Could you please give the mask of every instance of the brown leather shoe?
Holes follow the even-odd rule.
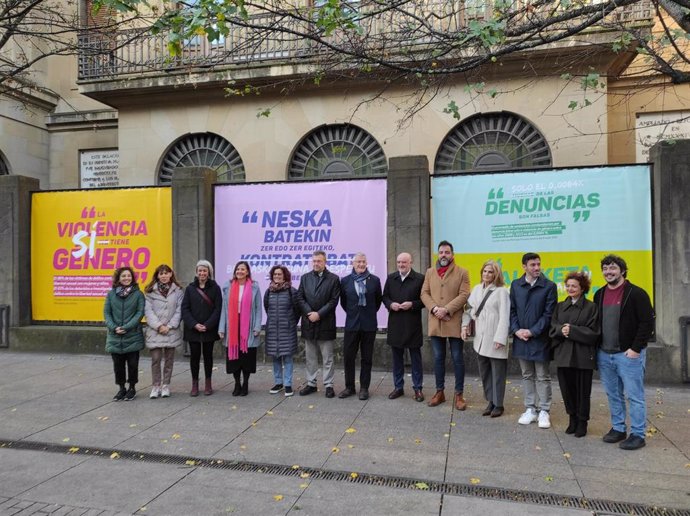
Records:
[[[463,397],[462,393],[456,393],[455,396],[455,408],[460,411],[462,411],[466,410],[467,406],[467,404]]]
[[[424,396],[421,389],[419,390],[415,390],[414,393],[414,400],[417,402],[423,402],[424,400]]]
[[[398,398],[402,396],[404,396],[404,390],[402,389],[394,389],[388,396],[389,399],[393,400]]]
[[[428,404],[429,407],[432,407],[437,406],[446,401],[444,393],[444,390],[437,390],[431,400]]]

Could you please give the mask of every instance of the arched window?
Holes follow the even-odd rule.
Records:
[[[170,184],[175,168],[188,167],[201,167],[216,170],[218,182],[243,182],[245,178],[245,172],[242,160],[238,152],[230,142],[218,135],[211,133],[194,133],[185,136],[177,141],[168,151],[162,161],[158,174],[158,184]]]
[[[289,164],[288,175],[289,179],[309,179],[370,176],[385,176],[388,170],[386,157],[380,145],[372,135],[358,127],[350,124],[334,124],[319,127],[313,130],[302,139],[294,151]]]
[[[550,167],[552,163],[550,148],[542,134],[529,122],[516,114],[505,112],[476,114],[457,124],[448,134],[439,148],[435,162],[435,173],[444,173],[507,169],[529,169]]]

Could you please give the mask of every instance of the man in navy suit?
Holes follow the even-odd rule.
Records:
[[[346,313],[346,317],[344,337],[344,347],[345,389],[339,393],[339,398],[346,398],[356,394],[355,385],[355,363],[357,354],[361,348],[360,375],[360,385],[359,400],[368,400],[374,344],[377,327],[377,314],[382,302],[382,292],[380,279],[369,272],[365,253],[357,253],[352,260],[353,269],[351,274],[341,279],[341,286],[340,303]]]

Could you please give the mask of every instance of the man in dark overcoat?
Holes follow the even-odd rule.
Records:
[[[391,346],[394,384],[394,389],[389,395],[389,399],[396,399],[404,395],[404,360],[405,348],[409,351],[411,363],[411,370],[415,401],[421,402],[425,399],[422,392],[423,380],[423,370],[421,354],[421,347],[423,343],[422,310],[424,306],[420,298],[425,276],[412,269],[413,260],[411,254],[404,252],[397,256],[396,261],[397,271],[388,275],[383,292],[383,302],[389,312],[387,342]]]

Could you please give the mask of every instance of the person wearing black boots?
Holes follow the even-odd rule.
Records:
[[[233,374],[235,381],[235,388],[232,392],[233,396],[247,396],[249,375],[256,372],[257,349],[260,342],[259,336],[261,329],[262,310],[261,306],[262,302],[260,290],[257,282],[252,281],[249,264],[245,261],[240,261],[235,265],[232,280],[225,283],[222,290],[222,308],[219,327],[219,335],[227,349],[226,360],[226,373]],[[242,382],[240,385],[240,375],[242,375]]]
[[[196,397],[199,393],[199,372],[201,356],[203,352],[205,380],[204,394],[209,395],[213,394],[212,383],[213,353],[214,342],[219,339],[218,328],[221,313],[222,297],[220,288],[214,280],[214,272],[212,264],[205,260],[200,260],[196,266],[196,276],[193,282],[185,288],[181,311],[184,324],[184,340],[190,343],[190,369],[192,377],[192,388],[189,396]]]
[[[552,340],[552,348],[557,371],[560,389],[569,418],[569,424],[565,432],[583,438],[587,432],[588,421],[590,416],[590,402],[593,372],[596,367],[597,345],[600,333],[598,311],[596,304],[584,298],[590,287],[590,280],[584,272],[571,272],[566,276],[565,287],[568,297],[562,302],[558,304],[552,318],[549,335]]]
[[[104,307],[104,317],[107,328],[106,351],[112,355],[115,378],[115,382],[120,388],[114,397],[113,401],[132,401],[136,395],[135,386],[138,381],[139,352],[144,346],[144,338],[141,321],[144,316],[145,306],[145,298],[136,281],[136,275],[131,267],[126,266],[117,269],[113,276],[112,288],[107,294]],[[125,389],[125,384],[129,382],[129,389]]]

